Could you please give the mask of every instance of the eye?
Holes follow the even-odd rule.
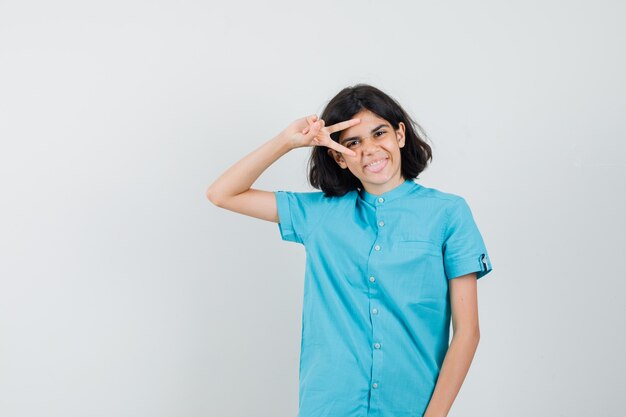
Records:
[[[356,140],[353,140],[349,142],[345,145],[348,148],[350,148],[356,143],[360,141],[358,139],[354,139]]]
[[[387,132],[383,130],[380,130],[374,133],[375,138],[376,137],[379,137],[385,134]]]

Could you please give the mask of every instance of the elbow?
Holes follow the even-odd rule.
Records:
[[[472,336],[472,340],[475,346],[478,346],[480,339],[480,330],[478,326],[477,326],[473,329]]]
[[[454,332],[453,336],[467,344],[478,346],[480,339],[480,331],[478,326],[469,326],[461,328]]]
[[[221,207],[221,200],[218,193],[216,193],[210,186],[206,191],[205,196],[206,194],[207,199],[217,207]]]
[[[471,326],[471,331],[469,332],[469,336],[474,340],[476,344],[478,344],[480,339],[480,329],[478,325],[476,324],[475,326]]]
[[[459,341],[465,345],[469,348],[473,349],[477,349],[480,339],[480,333],[477,327],[476,329],[469,330],[465,333],[459,334]]]

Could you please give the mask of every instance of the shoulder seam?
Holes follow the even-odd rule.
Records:
[[[440,241],[441,241],[443,245],[446,233],[446,232],[448,228],[452,209],[451,211],[452,206],[458,203],[462,198],[463,197],[458,196],[454,196],[457,198],[451,197],[453,198],[448,198],[445,200],[451,201],[451,205],[450,203],[445,209],[446,214],[446,218],[444,223],[444,227],[442,228],[441,237]]]
[[[319,226],[326,218],[331,210],[332,206],[329,205],[324,211],[324,212],[320,217],[316,224],[312,226],[306,236],[302,236],[303,241],[306,242],[313,233],[317,231],[319,227]],[[322,196],[321,197],[322,199],[333,198],[338,198],[336,197],[326,197],[323,192],[321,192]]]

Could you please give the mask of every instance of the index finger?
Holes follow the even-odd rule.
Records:
[[[350,156],[355,156],[356,154],[355,152],[343,146],[331,139],[326,145],[327,147],[331,148],[340,153],[349,155]]]
[[[360,123],[360,118],[355,118],[349,120],[337,123],[327,127],[328,133],[332,133],[346,129],[359,123]]]

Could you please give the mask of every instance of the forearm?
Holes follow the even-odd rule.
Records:
[[[477,330],[464,332],[460,331],[454,334],[446,355],[431,399],[423,417],[446,417],[458,393],[470,367],[479,341],[479,333]]]
[[[206,193],[207,197],[214,203],[237,195],[250,189],[252,185],[265,170],[277,160],[292,149],[293,147],[288,137],[282,135],[278,135],[247,155],[229,168],[209,186]]]

